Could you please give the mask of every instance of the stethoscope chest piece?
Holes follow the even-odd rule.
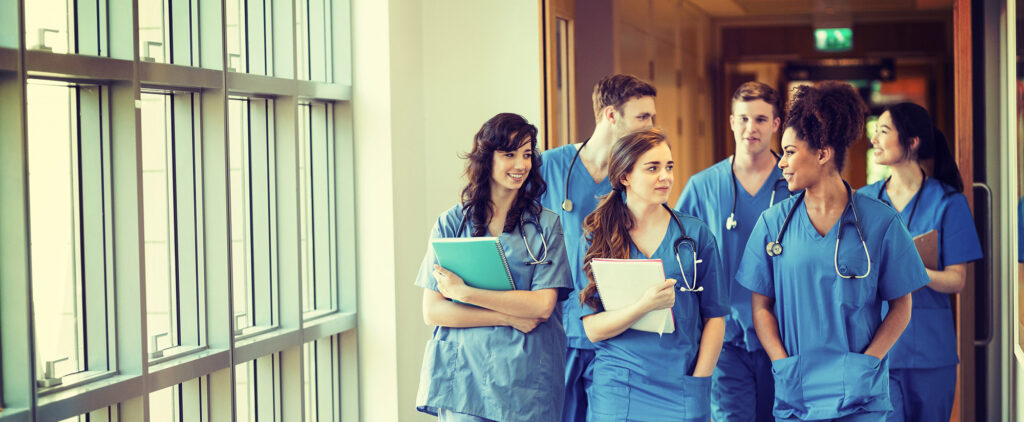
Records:
[[[566,199],[562,202],[561,207],[562,209],[567,212],[572,212],[573,208],[573,204],[572,200],[568,199]]]
[[[780,242],[773,241],[766,244],[766,251],[769,257],[773,257],[781,255],[783,251],[783,248]]]
[[[734,217],[734,213],[731,213],[726,222],[725,227],[728,230],[732,230],[737,227],[738,223]]]

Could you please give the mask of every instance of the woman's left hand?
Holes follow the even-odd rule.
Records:
[[[434,264],[433,274],[437,282],[439,292],[446,298],[462,301],[464,290],[468,287],[462,278],[448,270],[436,264]]]

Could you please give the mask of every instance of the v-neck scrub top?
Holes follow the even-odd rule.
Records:
[[[442,409],[498,421],[560,421],[564,389],[562,378],[565,362],[565,338],[557,305],[550,318],[527,334],[506,326],[491,326],[466,328],[436,327],[425,351],[417,400],[417,410],[434,415]],[[537,219],[549,248],[550,265],[526,265],[531,261],[518,228],[498,236],[518,290],[558,289],[558,299],[564,299],[570,290],[570,275],[565,253],[563,237],[557,215],[544,209],[538,217],[525,212],[524,219]],[[460,204],[441,214],[432,230],[431,238],[456,238],[463,212]],[[415,283],[419,287],[437,291],[437,282],[432,273],[433,265],[438,262],[429,243]],[[543,250],[541,235],[532,224],[526,224],[525,232],[530,248],[536,254]],[[461,237],[472,237],[472,224],[468,221]]]
[[[868,261],[854,225],[854,216],[849,203],[840,218],[824,236],[820,235],[809,219],[805,204],[792,197],[764,212],[753,229],[736,277],[740,284],[755,292],[775,300],[774,309],[782,342],[789,357],[772,362],[776,393],[774,415],[779,418],[832,419],[854,414],[892,410],[888,392],[888,359],[881,360],[862,354],[873,338],[881,322],[881,309],[883,302],[901,297],[927,284],[929,279],[909,233],[893,209],[881,202],[861,195],[853,195],[871,261],[871,271],[866,279],[844,279],[835,272],[834,253],[839,229],[844,231],[839,245],[838,266],[845,274],[865,274]],[[765,245],[774,241],[790,209],[795,211],[782,241],[783,253],[775,257],[767,256]]]

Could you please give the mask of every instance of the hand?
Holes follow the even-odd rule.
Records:
[[[675,299],[675,293],[674,286],[676,283],[676,279],[666,279],[664,283],[660,285],[653,286],[647,290],[638,302],[649,312],[655,310],[670,308],[674,305]]]
[[[545,321],[545,319],[535,318],[524,318],[510,315],[506,315],[508,325],[517,330],[525,334],[530,332],[534,329],[541,323]]]
[[[448,270],[436,264],[433,267],[433,274],[437,282],[439,292],[446,298],[450,299],[459,300],[463,298],[463,290],[468,287],[462,278]]]

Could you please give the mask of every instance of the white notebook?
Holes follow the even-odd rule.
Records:
[[[625,308],[633,304],[640,299],[645,291],[653,286],[662,284],[666,280],[661,259],[624,260],[620,259],[596,259],[591,260],[591,266],[600,298],[605,310],[610,311]],[[655,333],[673,333],[675,328],[670,308],[650,312],[635,322],[630,328]]]

